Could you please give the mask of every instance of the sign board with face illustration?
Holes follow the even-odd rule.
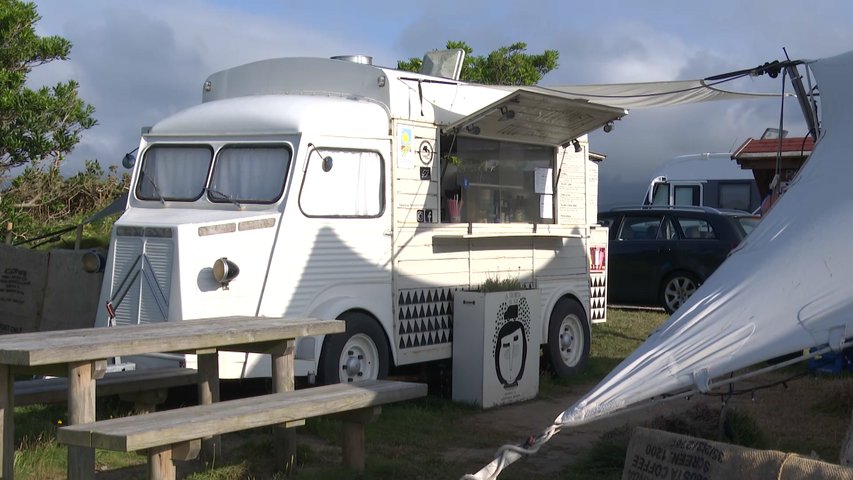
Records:
[[[475,404],[484,408],[531,399],[538,393],[539,379],[539,343],[536,339],[536,333],[541,329],[540,292],[535,289],[496,292],[456,291],[454,297],[452,400]]]

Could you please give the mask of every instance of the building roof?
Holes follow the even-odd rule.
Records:
[[[810,137],[789,137],[781,139],[781,151],[780,148],[780,143],[778,138],[770,139],[757,139],[749,138],[735,151],[732,157],[736,159],[749,158],[758,158],[775,157],[779,151],[785,156],[794,156],[807,157],[811,152],[814,146],[814,140]]]

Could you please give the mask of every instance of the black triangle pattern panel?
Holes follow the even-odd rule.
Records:
[[[594,274],[590,276],[590,311],[591,321],[605,320],[606,316],[606,274]]]
[[[400,349],[413,348],[450,343],[452,339],[453,317],[453,295],[456,288],[431,288],[427,289],[412,289],[399,292],[397,300],[397,320],[399,324],[395,330],[398,338],[396,342]]]

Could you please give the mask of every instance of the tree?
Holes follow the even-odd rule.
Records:
[[[6,176],[11,168],[27,165],[39,168],[47,159],[55,169],[79,141],[81,132],[97,124],[93,116],[94,108],[78,98],[78,83],[72,80],[49,87],[45,86],[33,91],[25,85],[28,75],[32,68],[57,60],[67,60],[72,45],[69,41],[58,36],[38,37],[33,26],[41,19],[33,3],[16,0],[0,0],[0,179]]]
[[[501,47],[486,56],[472,56],[473,49],[462,41],[448,41],[446,48],[451,49],[462,48],[466,54],[460,79],[467,82],[497,85],[533,85],[538,83],[545,74],[557,68],[558,64],[559,52],[555,50],[546,50],[540,54],[529,54],[525,53],[527,46],[525,42],[517,42],[508,46]],[[411,58],[407,61],[398,61],[397,69],[418,72],[423,61],[419,58]]]

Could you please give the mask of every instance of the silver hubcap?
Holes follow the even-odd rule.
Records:
[[[669,282],[666,287],[664,292],[666,305],[673,311],[677,310],[682,304],[686,302],[689,297],[696,291],[697,287],[693,281],[685,277],[676,277]]]
[[[378,379],[379,356],[377,347],[369,336],[365,334],[356,334],[349,339],[345,345],[341,354],[340,363],[340,379],[341,383],[347,383],[367,379]]]
[[[573,367],[580,361],[583,350],[583,330],[578,317],[574,315],[567,315],[562,321],[560,327],[559,342],[560,354],[562,361],[566,366]]]

